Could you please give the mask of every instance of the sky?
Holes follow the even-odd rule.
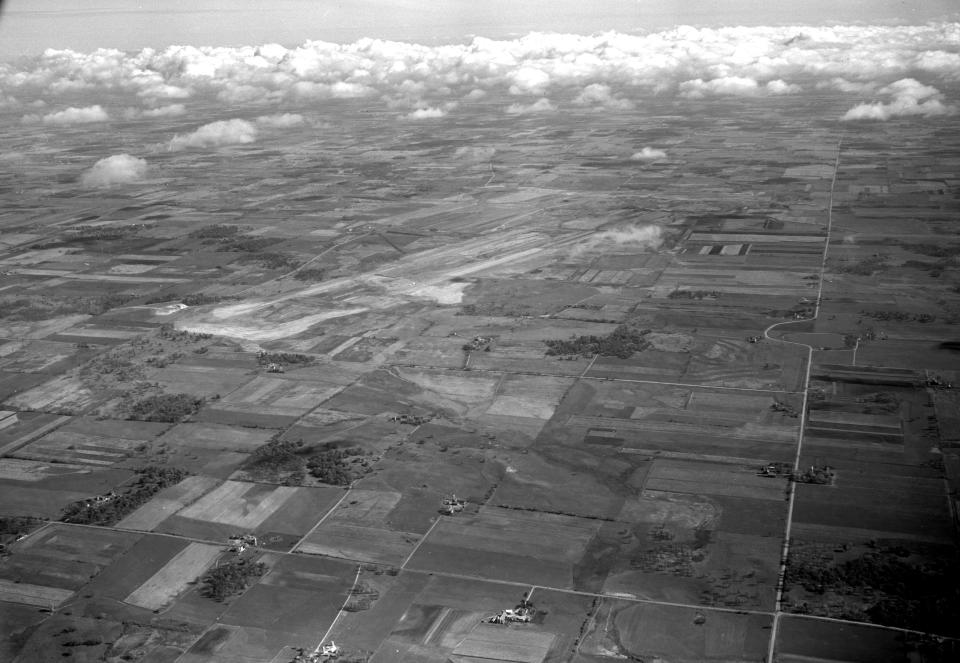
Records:
[[[613,30],[633,34],[685,25],[708,27],[739,25],[823,25],[835,23],[914,24],[960,17],[956,0],[808,0],[793,3],[761,0],[260,0],[4,0],[0,14],[0,60],[38,54],[49,48],[89,52],[101,47],[128,50],[184,44],[199,46],[236,46],[275,43],[291,47],[312,39],[346,44],[365,37],[430,44],[460,43],[476,35],[498,39],[513,37],[535,31],[586,34]]]

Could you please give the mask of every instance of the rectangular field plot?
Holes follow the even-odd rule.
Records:
[[[316,642],[327,629],[346,600],[356,574],[356,565],[339,560],[301,556],[267,554],[260,559],[269,567],[269,571],[221,616],[222,623],[245,627],[255,627],[294,634],[291,641]]]
[[[328,385],[319,385],[308,382],[279,378],[259,376],[219,401],[211,409],[229,412],[248,412],[285,417],[299,417],[339,391],[340,387]]]
[[[648,660],[717,662],[738,661],[765,661],[770,633],[771,618],[765,615],[747,614],[665,605],[640,604],[608,599],[604,599],[597,609],[596,616],[589,621],[579,649],[582,654],[602,660]]]
[[[0,601],[30,605],[48,608],[57,607],[74,594],[73,590],[56,588],[11,581],[4,579],[0,579]]]
[[[157,440],[155,445],[165,450],[170,463],[185,467],[193,471],[220,478],[227,478],[248,458],[250,453],[265,443],[275,431],[266,429],[250,428],[212,423],[182,423],[173,427]]]
[[[497,394],[486,413],[490,415],[520,417],[547,420],[551,418],[561,398],[573,382],[571,378],[521,375],[506,375],[500,385]]]
[[[297,551],[310,554],[324,555],[365,562],[385,564],[397,566],[402,564],[421,538],[419,534],[393,531],[381,528],[356,526],[332,522],[324,522],[297,547]]]
[[[80,463],[90,465],[109,466],[144,452],[150,442],[163,432],[170,425],[150,422],[99,420],[84,417],[74,419],[64,426],[22,447],[14,455],[19,458],[45,460],[61,463]]]
[[[92,406],[101,398],[85,387],[78,376],[70,374],[55,377],[40,385],[17,394],[7,399],[3,404],[18,410],[55,411],[59,413],[68,412],[78,412]]]
[[[90,579],[126,552],[140,537],[136,534],[62,525],[54,525],[14,545],[10,556],[0,565],[0,580],[15,581],[31,586],[73,591],[88,583]],[[31,590],[31,595],[44,596],[42,590]]]
[[[843,663],[882,662],[900,660],[960,661],[960,643],[956,640],[926,637],[919,634],[905,634],[901,631],[872,625],[835,622],[789,615],[782,618],[775,647],[776,660],[785,663],[810,663],[824,661]]]
[[[250,380],[250,371],[244,369],[231,367],[181,364],[171,366],[150,371],[149,379],[160,384],[169,393],[190,393],[196,396],[210,397],[216,394],[223,395],[228,394]]]
[[[175,514],[186,505],[192,503],[219,483],[216,478],[201,476],[190,476],[177,484],[163,490],[147,503],[119,522],[117,526],[121,528],[148,531],[152,530],[167,518]]]
[[[123,600],[128,603],[152,610],[160,609],[169,603],[194,580],[199,577],[222,552],[222,547],[197,543],[190,543],[150,578]]]
[[[782,542],[781,538],[729,533],[712,529],[708,522],[706,527],[689,529],[673,524],[660,527],[646,527],[634,528],[638,540],[631,543],[615,539],[612,532],[606,532],[597,553],[612,548],[607,559],[611,567],[602,585],[602,593],[607,595],[709,606],[719,606],[741,609],[771,609],[775,596]]]
[[[772,500],[785,500],[786,481],[758,476],[755,467],[734,464],[701,462],[687,460],[655,459],[644,484],[645,490],[750,498]]]
[[[799,406],[799,398],[792,395],[751,391],[715,390],[708,388],[598,381],[591,380],[578,383],[565,396],[555,416],[544,429],[541,439],[558,438],[572,444],[612,446],[640,454],[668,453],[674,457],[731,456],[735,458],[758,458],[763,462],[791,458],[799,424],[797,419],[773,408],[779,402],[787,408]]]
[[[460,515],[440,521],[410,560],[408,568],[461,574],[495,580],[508,580],[572,589],[574,568],[580,561],[599,525],[596,521],[557,515],[492,508],[485,508],[475,516]]]
[[[7,514],[29,515],[54,519],[60,516],[64,507],[69,503],[114,489],[133,475],[131,471],[123,469],[109,469],[89,465],[52,463],[6,457],[0,460],[0,503]]]
[[[696,337],[696,342],[688,352],[650,348],[627,360],[600,357],[586,376],[601,378],[613,378],[684,383],[732,388],[784,390],[798,390],[801,377],[802,354],[793,348],[773,343],[750,343],[744,338],[712,337]],[[760,330],[748,328],[742,333],[745,337]]]
[[[531,629],[504,630],[500,625],[480,623],[470,633],[453,651],[453,655],[497,661],[524,663],[542,663],[551,647],[556,636],[551,633],[538,632]]]
[[[226,481],[222,485],[182,511],[179,515],[184,518],[220,523],[243,529],[254,529],[276,510],[295,492],[296,488],[252,484],[232,481]]]
[[[289,487],[233,481],[227,481],[156,526],[156,530],[207,540],[222,540],[239,531],[256,533],[262,539],[262,545],[274,548],[288,548],[326,514],[332,504],[343,495],[342,489],[330,487]]]

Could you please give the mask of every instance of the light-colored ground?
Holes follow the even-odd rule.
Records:
[[[59,606],[73,594],[72,590],[63,589],[10,581],[5,579],[0,579],[0,600],[5,601],[48,608]]]
[[[192,581],[199,577],[222,552],[222,547],[198,543],[191,543],[123,600],[128,603],[152,610],[161,609],[178,596],[188,585]]]
[[[120,528],[147,531],[151,531],[164,520],[200,497],[218,483],[217,479],[201,476],[191,476],[176,485],[163,491],[147,503],[116,524]]]
[[[259,493],[255,501],[247,498],[247,494],[254,488],[255,484],[227,480],[225,483],[182,511],[179,515],[186,518],[231,525],[241,529],[253,530],[280,508],[299,489],[291,487],[276,487],[271,492]]]

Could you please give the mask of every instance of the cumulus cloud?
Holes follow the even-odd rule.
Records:
[[[755,96],[790,94],[815,86],[845,94],[873,95],[892,81],[913,77],[944,90],[960,81],[960,41],[954,21],[921,25],[680,28],[636,36],[610,32],[590,36],[534,33],[516,39],[496,40],[476,37],[470,43],[429,46],[365,38],[346,45],[311,40],[292,49],[277,45],[230,47],[174,46],[131,53],[104,48],[88,54],[58,49],[0,67],[0,90],[25,104],[36,98],[55,100],[65,95],[126,94],[157,105],[189,98],[215,99],[233,105],[271,105],[348,98],[382,99],[407,113],[444,107],[441,101],[507,93],[521,97],[511,112],[526,112],[542,98],[570,98],[583,107],[619,109],[651,93],[676,94],[693,99],[722,95]],[[930,97],[916,100],[923,110],[907,110],[906,115],[942,114],[947,102]],[[881,116],[898,110],[881,108],[858,113]],[[872,101],[883,104],[897,102],[892,94]]]
[[[587,86],[577,95],[573,101],[574,104],[584,106],[590,106],[601,109],[620,110],[628,110],[634,108],[634,104],[630,101],[614,94],[609,85],[595,83]]]
[[[661,227],[654,225],[627,225],[610,229],[594,234],[585,241],[573,248],[572,256],[578,256],[593,252],[606,253],[653,250],[659,247],[663,241],[663,232]]]
[[[737,95],[741,96],[757,94],[760,89],[757,81],[750,77],[738,76],[725,76],[705,81],[699,78],[682,82],[679,86],[681,96],[694,99],[715,95]]]
[[[794,94],[799,93],[802,89],[800,85],[788,83],[780,79],[776,79],[768,82],[765,87],[767,93],[775,95]]]
[[[81,183],[86,187],[95,188],[108,187],[114,185],[134,182],[143,178],[147,170],[147,161],[127,154],[118,154],[99,160],[87,171],[81,177]]]
[[[877,102],[860,104],[847,111],[841,119],[844,121],[871,120],[885,121],[893,117],[912,116],[930,117],[955,114],[957,110],[955,106],[944,103],[943,96],[936,87],[926,85],[912,78],[904,78],[880,89],[878,93],[892,97],[889,102]]]
[[[652,162],[668,158],[665,151],[646,146],[641,151],[634,153],[631,157],[632,160],[639,161]]]
[[[546,98],[541,98],[530,104],[523,104],[515,103],[510,105],[507,109],[507,113],[517,115],[544,113],[549,113],[557,111],[557,107]]]
[[[255,121],[258,125],[273,128],[288,128],[302,125],[305,121],[304,115],[293,113],[284,113],[282,114],[266,115],[257,117]]]
[[[51,113],[45,115],[40,118],[43,124],[54,125],[68,125],[90,123],[104,122],[110,119],[106,111],[99,105],[90,106],[80,108],[74,107],[70,107],[64,110]]]
[[[447,115],[447,111],[442,108],[436,107],[422,107],[414,110],[403,117],[406,119],[412,120],[431,119],[440,118]]]
[[[240,118],[222,121],[217,121],[202,126],[190,134],[176,136],[168,142],[169,150],[176,151],[192,148],[202,148],[236,144],[248,144],[257,139],[257,129],[253,124]]]

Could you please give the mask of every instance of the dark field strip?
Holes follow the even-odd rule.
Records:
[[[880,433],[853,429],[844,430],[839,428],[829,427],[812,426],[808,425],[806,429],[806,436],[824,439],[845,440],[859,442],[868,442],[888,444],[903,444],[903,438],[901,434]]]

